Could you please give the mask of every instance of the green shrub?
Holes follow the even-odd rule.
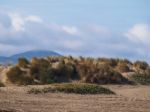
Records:
[[[43,59],[34,59],[34,62],[32,59],[32,62],[31,66],[29,70],[30,70],[30,74],[32,78],[37,80],[42,84],[49,84],[54,82],[54,71],[51,66],[51,65],[47,60]]]
[[[43,84],[49,84],[54,83],[54,72],[52,68],[50,67],[48,68],[40,68],[39,75],[39,81]]]
[[[150,76],[149,75],[145,75],[137,74],[139,75],[136,74],[130,77],[131,79],[132,80],[136,83],[144,85],[149,85],[150,83]]]
[[[97,85],[91,84],[64,84],[64,85],[56,87],[56,90],[60,92],[69,93],[86,94],[113,94],[113,92],[108,89],[102,87]]]
[[[31,94],[32,93],[36,94],[40,93],[55,92],[71,93],[80,94],[115,94],[115,93],[108,89],[100,86],[99,85],[89,84],[56,84],[58,85],[53,85],[53,87],[50,87],[42,89],[37,89],[33,88],[27,92]]]

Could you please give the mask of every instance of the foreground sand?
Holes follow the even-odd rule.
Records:
[[[150,86],[132,86],[124,85],[126,86],[112,85],[105,86],[116,92],[117,95],[81,95],[71,94],[55,93],[37,94],[39,95],[31,94],[27,94],[28,89],[32,88],[30,87],[5,87],[0,89],[0,112],[150,112]]]

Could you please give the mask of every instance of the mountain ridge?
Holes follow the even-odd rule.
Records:
[[[55,56],[62,56],[58,53],[53,51],[47,50],[29,50],[31,51],[27,51],[22,53],[15,54],[11,56],[7,57],[3,56],[0,56],[0,64],[10,64],[8,63],[12,64],[16,63],[19,57],[20,58],[26,58],[30,60],[31,59],[34,57],[39,57],[40,59],[40,57]]]

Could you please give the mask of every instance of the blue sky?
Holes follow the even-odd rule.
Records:
[[[42,49],[58,51],[62,54],[67,55],[73,55],[77,56],[81,55],[85,56],[104,57],[102,56],[111,57],[119,57],[123,58],[136,59],[149,60],[150,56],[149,50],[150,46],[150,1],[148,0],[1,0],[0,3],[0,54],[7,56],[17,53],[22,52],[29,50],[36,49]]]

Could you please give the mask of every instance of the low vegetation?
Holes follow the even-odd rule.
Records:
[[[77,81],[78,82],[86,83],[105,84],[130,84],[132,80],[126,78],[121,74],[125,73],[129,73],[131,72],[138,75],[139,74],[143,75],[143,77],[146,76],[147,80],[149,80],[150,72],[150,68],[148,64],[146,62],[142,61],[137,61],[133,63],[126,59],[118,59],[98,58],[86,58],[82,57],[74,58],[71,56],[67,56],[69,57],[56,57],[38,58],[34,58],[30,61],[24,58],[20,58],[18,61],[18,64],[17,64],[10,69],[7,74],[8,79],[11,83],[19,85],[40,84],[45,84],[71,82]]]
[[[5,86],[1,81],[0,83],[0,87],[4,87]]]
[[[56,92],[68,93],[83,94],[115,94],[115,93],[108,89],[100,86],[99,85],[91,84],[73,84],[69,83],[71,84],[56,84],[46,88],[40,89],[33,88],[28,91],[29,95],[30,94],[34,93],[32,94],[45,93],[51,92],[55,93],[53,92],[58,93]]]
[[[145,85],[150,85],[150,76],[149,75],[145,75],[137,74],[139,75],[134,74],[136,75],[131,76],[131,81],[132,79],[135,83]]]

